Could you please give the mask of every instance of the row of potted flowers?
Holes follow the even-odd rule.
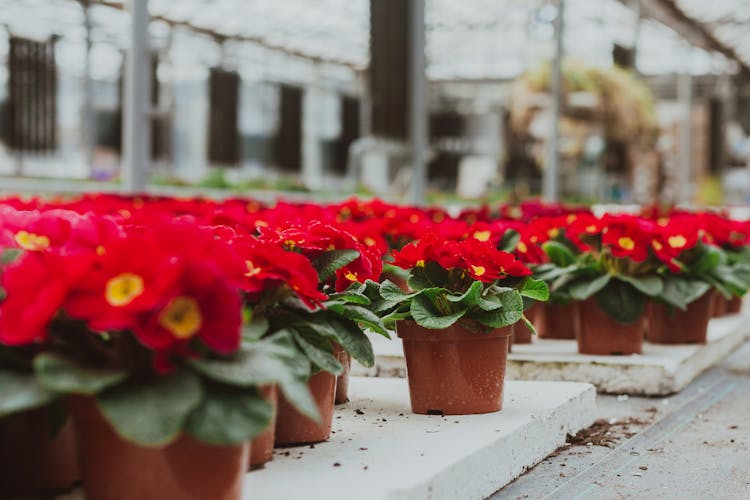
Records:
[[[331,206],[280,203],[270,208],[252,200],[217,201],[92,195],[70,200],[6,199],[0,203],[0,428],[3,495],[30,494],[68,487],[81,477],[88,498],[238,498],[246,468],[270,459],[273,446],[317,442],[329,438],[334,400],[346,401],[346,371],[352,358],[367,366],[374,357],[365,329],[387,336],[393,328],[404,341],[413,411],[420,413],[481,413],[501,409],[505,357],[510,334],[544,324],[539,302],[551,295],[556,304],[577,300],[576,314],[588,307],[619,325],[640,321],[644,310],[662,300],[671,315],[712,290],[741,296],[747,288],[747,224],[708,214],[671,214],[668,218],[620,216],[595,217],[587,211],[535,204],[493,212],[485,208],[450,216],[444,211],[353,200]],[[613,336],[588,328],[598,337]],[[80,461],[71,457],[76,444]]]

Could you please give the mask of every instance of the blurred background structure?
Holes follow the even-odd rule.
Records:
[[[128,0],[0,0],[0,161],[0,190],[161,190],[222,189],[256,195],[260,189],[325,198],[370,194],[415,202],[450,200],[511,200],[539,194],[551,200],[720,204],[750,202],[750,0],[417,0]]]

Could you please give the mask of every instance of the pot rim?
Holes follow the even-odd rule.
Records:
[[[493,329],[485,333],[476,332],[469,330],[461,325],[460,321],[455,323],[449,327],[444,329],[428,329],[419,325],[413,320],[398,320],[396,323],[396,333],[398,337],[404,340],[430,342],[480,341],[502,338],[508,338],[513,333],[512,329],[513,325]]]

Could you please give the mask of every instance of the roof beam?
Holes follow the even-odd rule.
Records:
[[[677,4],[674,0],[641,0],[641,13],[642,17],[648,17],[667,25],[693,45],[722,54],[729,59],[736,62],[743,74],[750,75],[750,65],[738,55],[734,49],[718,39],[705,24],[687,15]]]
[[[319,56],[302,51],[291,49],[282,45],[272,43],[260,36],[244,35],[234,35],[226,34],[204,27],[199,26],[187,21],[179,21],[160,15],[151,15],[151,20],[159,21],[163,22],[172,27],[182,27],[199,34],[204,35],[218,41],[223,41],[228,40],[242,42],[251,43],[264,48],[307,60],[316,63],[325,63],[348,67],[356,71],[364,69],[350,61],[336,58],[332,58]],[[120,2],[105,0],[90,0],[91,4],[107,7],[119,10],[125,10],[124,5]]]

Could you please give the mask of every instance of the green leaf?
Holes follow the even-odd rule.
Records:
[[[651,297],[655,297],[661,293],[663,289],[663,282],[661,278],[655,275],[633,276],[621,274],[617,274],[615,278],[628,283],[641,292]]]
[[[40,384],[49,390],[60,393],[70,393],[92,395],[125,380],[129,375],[126,370],[100,366],[86,366],[73,359],[58,353],[41,353],[34,358],[34,369]]]
[[[452,325],[467,313],[467,307],[461,305],[455,312],[445,315],[439,312],[427,294],[420,294],[412,299],[410,307],[410,312],[411,316],[418,325],[428,329],[443,329]]]
[[[526,277],[523,282],[520,290],[520,294],[525,297],[538,301],[548,301],[550,293],[548,285],[544,281],[531,278],[532,277]]]
[[[199,441],[219,446],[240,444],[251,439],[267,428],[273,415],[273,406],[259,395],[257,391],[216,384],[211,384],[205,387],[203,399],[200,404],[190,415],[187,421],[186,430]]]
[[[316,259],[313,263],[314,266],[318,272],[320,282],[325,281],[334,275],[337,270],[347,265],[357,259],[360,255],[357,250],[347,249],[343,249],[341,250],[334,250],[326,252]]]
[[[303,414],[315,420],[320,419],[317,407],[308,390],[307,381],[311,372],[310,362],[304,353],[296,348],[289,330],[283,329],[257,342],[245,342],[231,360],[221,359],[197,359],[189,361],[191,367],[206,377],[222,383],[248,388],[274,383],[279,385],[287,399]]]
[[[397,303],[407,300],[417,295],[420,291],[408,293],[404,292],[400,287],[389,280],[385,280],[380,286],[379,292],[381,297],[387,301]]]
[[[596,301],[607,314],[618,322],[627,324],[631,323],[641,317],[645,309],[648,298],[642,293],[629,284],[618,280],[613,280],[609,285],[596,294]]]
[[[664,286],[659,298],[672,305],[681,309],[686,309],[687,305],[705,294],[711,288],[710,284],[700,280],[690,279],[675,275],[669,275],[664,278]]]
[[[242,334],[243,340],[252,341],[261,339],[268,331],[270,326],[266,317],[253,315],[252,321],[243,327]]]
[[[346,291],[336,293],[329,294],[329,302],[337,301],[345,303],[357,304],[362,305],[370,305],[371,301],[367,296],[361,293],[350,290]]]
[[[374,355],[372,345],[366,334],[358,327],[350,321],[338,321],[334,320],[334,327],[338,336],[338,341],[342,348],[365,367],[370,367],[374,365]],[[384,330],[385,334],[389,337],[387,331]]]
[[[724,253],[719,249],[710,245],[701,245],[702,253],[695,263],[693,267],[694,272],[701,273],[709,272],[715,268],[726,260]]]
[[[308,333],[304,330],[294,329],[293,334],[296,343],[314,365],[326,371],[335,375],[340,375],[343,371],[343,367],[337,359],[333,355],[331,351],[330,341],[314,334]]]
[[[572,265],[576,262],[576,255],[565,245],[556,241],[551,240],[546,242],[542,246],[542,248],[554,264],[559,267],[564,267]]]
[[[147,446],[158,446],[167,444],[178,436],[191,412],[201,403],[202,391],[200,380],[194,373],[182,370],[167,376],[158,376],[129,381],[96,395],[98,406],[106,420],[112,425],[120,436],[132,442]]]
[[[5,265],[14,262],[18,258],[19,258],[23,251],[19,248],[5,248],[0,251],[0,265]]]
[[[491,311],[485,311],[471,314],[470,318],[492,328],[499,328],[511,325],[522,319],[523,315],[523,301],[521,295],[514,289],[504,288],[499,292],[487,297],[487,299],[499,303],[501,307]]]
[[[515,251],[520,240],[520,233],[512,229],[509,229],[504,232],[498,244],[498,249],[504,251],[511,253]]]
[[[389,337],[389,335],[380,318],[370,310],[360,306],[352,305],[336,305],[328,308],[333,312],[364,326],[377,333]]]
[[[395,330],[395,323],[402,320],[411,319],[411,314],[409,310],[403,311],[396,310],[388,314],[382,318],[384,324],[387,328],[391,330]]]
[[[49,404],[54,401],[57,395],[41,386],[35,378],[33,373],[27,372],[21,372],[10,370],[0,370],[0,417],[24,411],[41,407]]]
[[[611,275],[607,273],[600,276],[592,280],[582,279],[576,281],[569,285],[569,293],[572,298],[580,301],[585,300],[594,295],[606,287],[610,281]]]
[[[412,290],[419,291],[429,288],[436,288],[439,284],[447,282],[449,273],[435,262],[429,262],[423,267],[416,267],[411,270],[411,274],[408,280],[408,285]]]
[[[459,295],[449,294],[446,295],[446,299],[450,302],[457,303],[461,303],[469,308],[476,307],[482,299],[481,295],[484,289],[482,282],[478,281],[473,281],[469,288],[464,293]]]
[[[521,318],[521,320],[524,324],[527,329],[531,331],[533,335],[537,335],[537,332],[532,322],[524,315]]]

